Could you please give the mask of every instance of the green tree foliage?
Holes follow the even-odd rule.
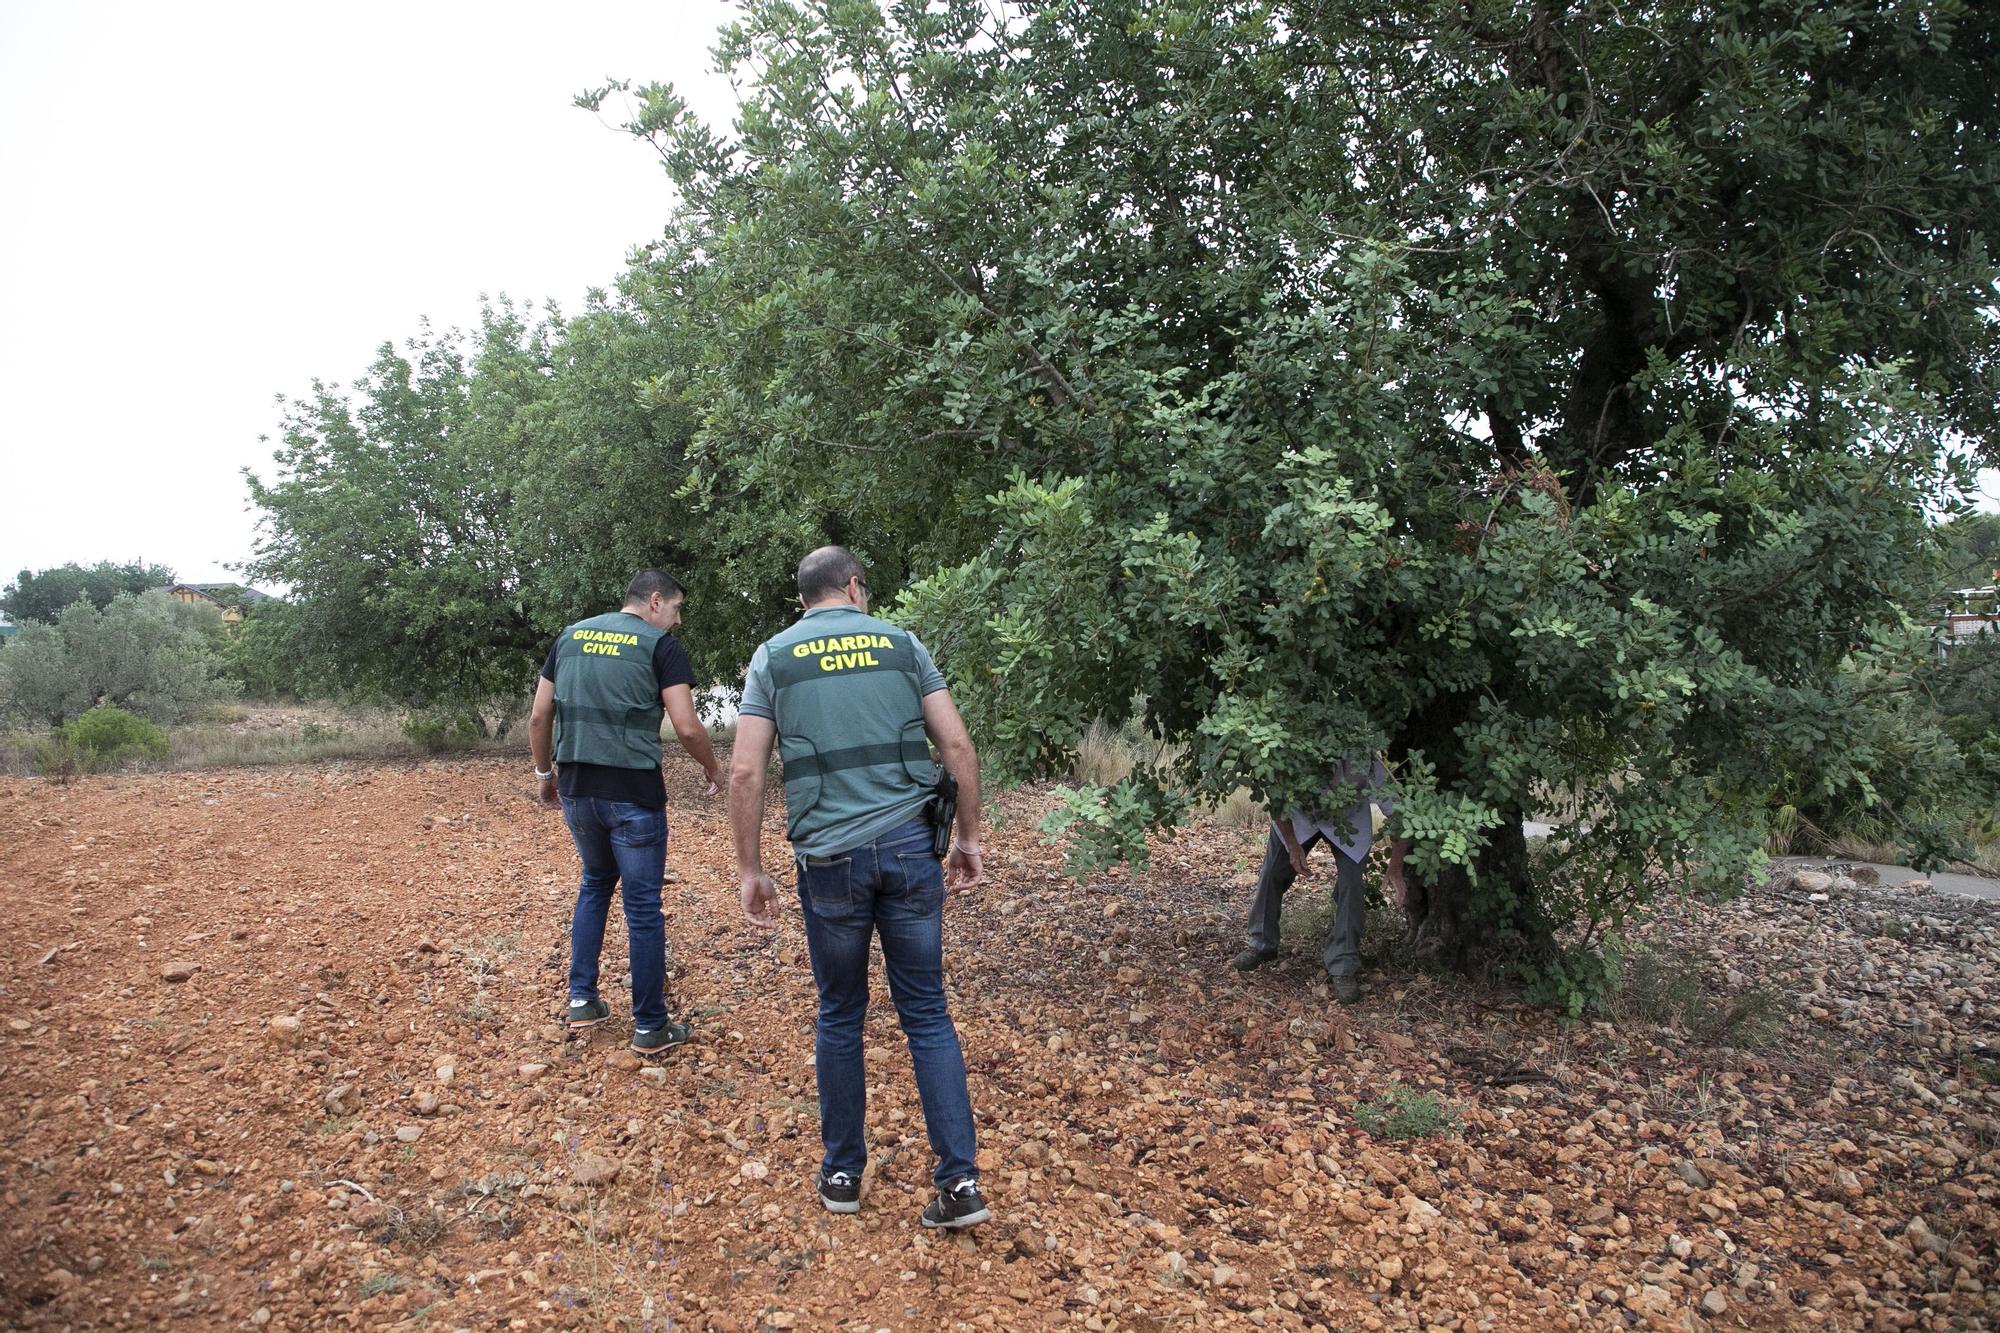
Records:
[[[904,611],[940,647],[995,764],[1012,777],[1063,765],[1086,724],[1144,694],[1152,728],[1186,744],[1176,767],[1074,798],[1083,858],[1133,855],[1135,828],[1244,781],[1275,807],[1314,802],[1339,755],[1381,748],[1392,758],[1415,851],[1423,936],[1448,952],[1477,929],[1614,921],[1662,877],[1721,890],[1753,862],[1778,771],[1816,790],[1875,792],[1898,777],[1855,738],[1871,702],[1857,664],[1907,661],[1924,498],[1961,491],[1995,434],[1996,20],[1962,6],[1455,3],[1039,5],[1006,27],[985,4],[752,3],[722,52],[758,89],[728,142],[689,120],[666,89],[639,89],[633,128],[657,142],[687,205],[646,269],[714,318],[690,500],[745,545],[723,553],[754,588],[763,549],[795,550],[837,514],[864,555],[932,573],[908,591]],[[1573,811],[1550,882],[1529,880],[1518,821],[1553,794]]]
[[[221,675],[223,632],[219,610],[205,603],[180,603],[158,588],[138,595],[120,594],[100,612],[86,601],[73,602],[50,623],[28,623],[0,659],[0,712],[33,723],[59,725],[101,706],[125,710],[157,723],[177,723],[235,692],[236,682]]]
[[[289,583],[296,609],[264,626],[260,647],[341,693],[386,697],[418,707],[446,698],[479,708],[523,690],[523,664],[543,636],[523,601],[523,573],[509,536],[520,449],[514,424],[521,405],[544,393],[549,365],[544,335],[505,305],[487,312],[478,342],[426,330],[400,350],[385,344],[351,396],[316,381],[311,397],[286,403],[275,479],[268,485],[246,472],[253,501],[264,510],[263,535],[249,570],[253,578]]]
[[[611,85],[579,100],[601,110],[623,96],[676,182],[682,205],[617,286],[571,326],[490,319],[475,358],[434,340],[379,360],[355,405],[324,392],[289,416],[262,574],[304,587],[328,657],[384,685],[437,669],[426,698],[518,673],[558,614],[596,608],[623,573],[662,552],[698,579],[691,619],[719,676],[780,620],[798,553],[829,539],[853,547],[941,656],[999,777],[1065,768],[1088,722],[1142,708],[1166,761],[1067,801],[1078,867],[1144,855],[1143,833],[1244,783],[1273,808],[1326,803],[1326,776],[1344,754],[1385,752],[1411,835],[1419,938],[1450,956],[1468,941],[1611,925],[1662,882],[1724,891],[1755,861],[1769,810],[1800,793],[1921,807],[1897,748],[1868,739],[1889,697],[1909,692],[1925,629],[1905,614],[1931,587],[1924,506],[1956,503],[1997,441],[1994,215],[2000,212],[1999,18],[1963,4],[1586,3],[1174,0],[993,6],[974,0],[750,0],[718,50],[747,93],[731,134],[695,122],[670,88]],[[1529,869],[1519,821],[1550,806],[1567,814],[1543,871]]]
[[[131,713],[109,706],[99,706],[86,711],[61,728],[58,738],[78,755],[81,767],[90,772],[113,767],[131,758],[166,759],[170,750],[169,738],[159,727]]]
[[[142,560],[123,564],[105,561],[87,567],[72,563],[40,571],[22,570],[0,594],[0,608],[17,621],[53,622],[64,609],[80,600],[88,601],[96,610],[103,611],[115,596],[169,586],[174,582],[174,571],[164,566],[148,565]]]

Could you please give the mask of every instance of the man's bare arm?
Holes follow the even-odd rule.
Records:
[[[747,920],[761,929],[774,929],[777,923],[775,887],[762,866],[760,840],[767,769],[776,734],[772,720],[743,714],[738,720],[729,781],[729,815],[741,887],[741,906]]]
[[[554,682],[545,677],[539,677],[530,715],[529,730],[532,758],[536,772],[551,772],[553,768],[553,735],[556,710]],[[537,798],[543,805],[554,806],[559,804],[555,778],[538,780]]]
[[[661,692],[662,703],[681,747],[702,769],[709,787],[709,794],[713,795],[719,786],[722,776],[706,729],[701,723],[692,701],[692,693],[689,686],[683,684],[668,687]]]
[[[980,824],[982,810],[977,753],[948,690],[937,690],[923,697],[922,706],[927,733],[939,751],[942,762],[958,784],[956,838],[946,864],[948,886],[954,893],[973,887],[983,878]]]

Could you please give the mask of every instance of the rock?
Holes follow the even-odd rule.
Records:
[[[1852,868],[1849,872],[1849,877],[1857,883],[1863,885],[1876,885],[1880,883],[1880,873],[1873,865],[1859,865]]]
[[[298,1045],[302,1035],[302,1024],[300,1019],[285,1014],[270,1019],[267,1025],[266,1034],[269,1041],[276,1046],[286,1048]]]
[[[548,1065],[534,1062],[521,1064],[517,1069],[517,1074],[523,1081],[533,1081],[546,1071]]]
[[[1709,1188],[1711,1183],[1708,1177],[1690,1160],[1683,1159],[1676,1164],[1675,1169],[1681,1179],[1694,1189],[1700,1190]]]
[[[354,1091],[354,1085],[342,1082],[328,1091],[323,1098],[322,1107],[332,1116],[343,1116],[350,1113],[352,1108],[350,1099]]]
[[[1392,1282],[1401,1278],[1404,1273],[1404,1267],[1403,1260],[1398,1256],[1392,1256],[1377,1264],[1377,1272],[1384,1278]]]
[[[640,1078],[650,1084],[657,1087],[663,1087],[667,1084],[669,1077],[669,1070],[656,1065],[649,1065],[639,1070]]]
[[[440,1084],[448,1086],[455,1077],[455,1065],[450,1062],[439,1064],[435,1070],[435,1077]]]
[[[425,1093],[418,1097],[414,1104],[414,1109],[417,1114],[423,1116],[432,1116],[436,1114],[440,1105],[440,1100],[435,1094]]]
[[[578,1183],[587,1187],[607,1184],[616,1179],[622,1169],[622,1162],[586,1154],[578,1159],[573,1168],[574,1176]]]
[[[419,1140],[424,1132],[423,1127],[419,1125],[405,1125],[398,1127],[395,1131],[395,1138],[402,1143],[411,1144]]]
[[[610,1068],[628,1072],[638,1070],[644,1067],[644,1062],[637,1054],[629,1050],[613,1051],[606,1061]]]
[[[416,946],[416,952],[420,954],[435,954],[439,952],[439,946],[427,938],[419,940]]]
[[[1728,1311],[1728,1300],[1721,1291],[1716,1289],[1711,1289],[1706,1292],[1701,1301],[1701,1308],[1703,1312],[1711,1317],[1719,1317]]]
[[[10,1030],[18,1033],[31,1031],[33,1024],[28,1020],[18,1018],[8,1019],[8,1026]]]
[[[200,965],[189,960],[178,960],[168,963],[162,970],[162,979],[169,983],[181,983],[190,979],[199,969]]]
[[[1794,889],[1809,893],[1829,891],[1833,884],[1833,876],[1818,871],[1800,870],[1793,874],[1791,882]]]

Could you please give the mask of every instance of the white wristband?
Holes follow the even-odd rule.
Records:
[[[537,780],[545,781],[550,780],[556,777],[556,772],[552,769],[548,771],[544,771],[538,768],[534,770]]]

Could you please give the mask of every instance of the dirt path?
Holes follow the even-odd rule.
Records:
[[[1228,970],[1254,849],[1241,834],[1198,830],[1163,848],[1147,876],[1068,884],[1033,831],[1036,794],[1014,793],[992,841],[993,886],[948,908],[948,960],[997,1221],[956,1239],[916,1227],[930,1165],[908,1063],[880,979],[870,1019],[873,1155],[862,1213],[830,1218],[807,1189],[818,1152],[811,1060],[811,993],[794,904],[773,943],[738,925],[723,813],[675,776],[669,921],[676,1004],[696,1020],[699,1041],[646,1069],[623,1049],[624,1027],[568,1042],[557,1025],[574,859],[559,818],[531,808],[518,761],[230,770],[0,786],[0,1318],[17,1327],[364,1328],[1107,1328],[1976,1327],[1996,1318],[1997,907],[1875,889],[1833,904],[1777,888],[1661,926],[1722,985],[1781,996],[1781,1034],[1755,1051],[1723,1049],[1642,1025],[1562,1025],[1499,994],[1390,970],[1350,1015],[1328,1000],[1300,930],[1279,962],[1245,979]],[[1356,1106],[1399,1082],[1457,1110],[1449,1132],[1399,1141],[1362,1132]],[[614,922],[606,952],[607,996],[621,1013],[622,932]]]

